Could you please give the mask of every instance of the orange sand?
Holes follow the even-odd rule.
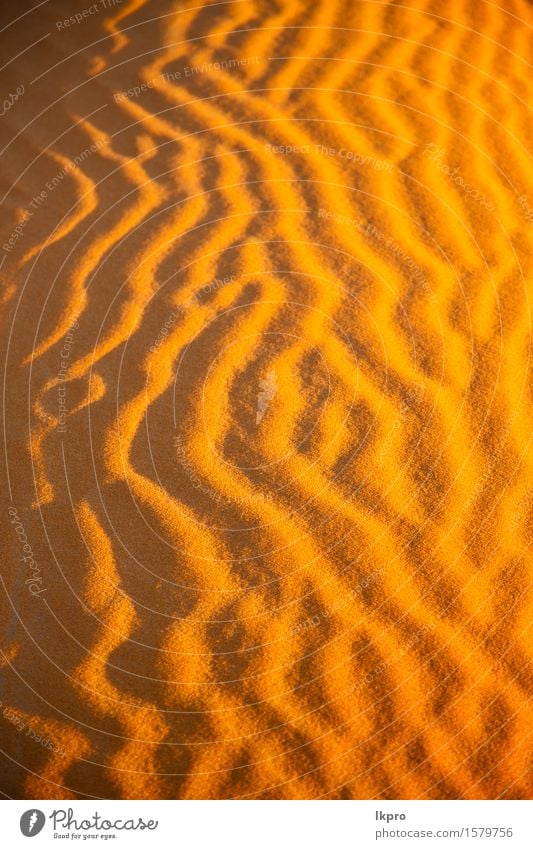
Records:
[[[3,96],[25,87],[0,117],[3,214],[0,237],[4,381],[2,662],[0,700],[1,792],[14,798],[531,798],[531,658],[532,400],[530,366],[533,188],[528,150],[532,7],[524,0],[406,0],[400,3],[365,0],[237,0],[219,3],[127,0],[67,22],[91,3],[52,0],[36,8],[28,1],[1,8]]]

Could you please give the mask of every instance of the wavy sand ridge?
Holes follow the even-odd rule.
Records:
[[[132,0],[62,28],[72,9],[54,0],[11,24],[2,63],[36,43],[4,68],[10,92],[23,80],[25,95],[2,116],[3,249],[6,475],[7,510],[2,718],[3,793],[35,798],[529,798],[531,793],[531,457],[530,304],[532,201],[528,153],[530,6],[522,0],[503,6],[486,2],[236,2],[181,4]],[[19,558],[26,541],[41,572]]]

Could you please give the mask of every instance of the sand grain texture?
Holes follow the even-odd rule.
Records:
[[[4,369],[0,737],[2,794],[16,798],[425,798],[531,798],[532,395],[530,373],[533,190],[530,153],[531,4],[521,0],[407,0],[403,3],[343,0],[236,0],[222,3],[122,0],[65,26],[63,21],[88,6],[50,0],[38,6],[25,0],[0,11],[3,97],[24,88],[0,117],[2,218],[0,235],[1,331]]]

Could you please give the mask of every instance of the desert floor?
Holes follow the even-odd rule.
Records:
[[[57,799],[107,798],[418,799],[530,798],[532,793],[532,433],[531,332],[533,201],[530,110],[533,6],[525,0],[224,0],[43,0],[2,3],[0,15],[1,116],[0,325],[3,387],[1,521],[0,790],[6,798]]]

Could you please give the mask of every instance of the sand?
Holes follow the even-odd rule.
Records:
[[[2,80],[0,269],[3,384],[0,790],[6,798],[494,799],[531,797],[532,395],[530,373],[533,188],[528,150],[532,6],[524,0],[406,0],[402,3],[343,0],[237,0],[219,3],[130,0],[89,3],[23,0],[0,10]]]

